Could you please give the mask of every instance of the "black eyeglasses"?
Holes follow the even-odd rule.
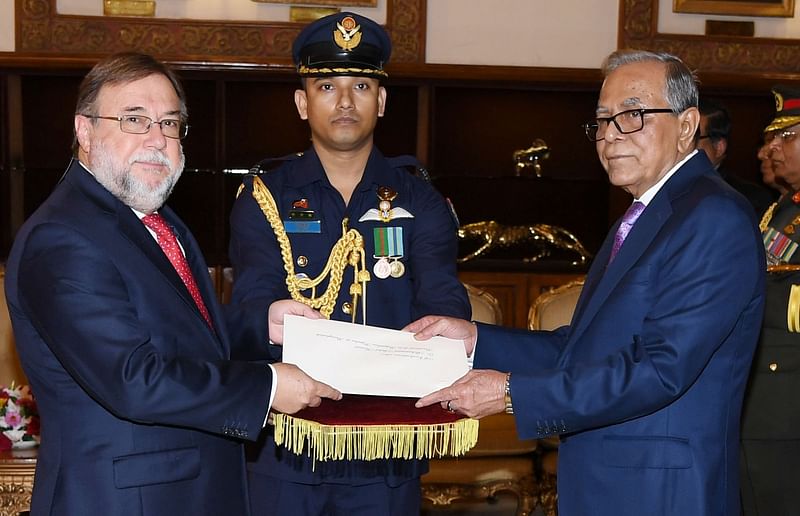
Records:
[[[642,130],[644,126],[644,114],[667,113],[674,113],[673,109],[665,108],[640,108],[620,112],[613,116],[609,117],[598,117],[582,125],[588,139],[593,142],[599,141],[605,138],[605,134],[611,122],[612,123],[621,134],[628,134],[637,132]]]
[[[178,119],[163,119],[160,121],[155,121],[146,116],[133,114],[114,117],[107,116],[85,115],[80,115],[92,119],[114,120],[119,122],[121,131],[130,134],[147,134],[153,124],[159,125],[162,133],[165,137],[173,139],[182,139],[187,136],[189,125]]]

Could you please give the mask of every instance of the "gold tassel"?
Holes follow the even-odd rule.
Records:
[[[343,425],[326,425],[316,422],[300,419],[284,414],[275,414],[275,442],[296,454],[303,454],[308,444],[307,454],[316,461],[339,460],[375,460],[392,458],[417,459],[463,455],[477,444],[479,420],[466,418],[454,422],[434,424]]]

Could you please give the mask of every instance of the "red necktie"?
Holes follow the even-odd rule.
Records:
[[[181,249],[173,232],[161,215],[157,213],[146,215],[141,219],[146,226],[155,232],[158,243],[185,285],[198,308],[210,327],[213,329],[213,325],[208,311],[205,305],[187,261]]]

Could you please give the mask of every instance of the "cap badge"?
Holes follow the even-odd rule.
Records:
[[[337,23],[336,28],[338,29],[333,32],[335,44],[344,50],[349,51],[354,49],[360,44],[362,36],[361,28],[353,17],[347,16]]]
[[[783,107],[784,101],[783,97],[780,93],[776,92],[774,92],[775,94],[776,112],[780,112],[783,111]]]

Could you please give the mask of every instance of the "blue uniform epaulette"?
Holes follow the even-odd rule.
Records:
[[[280,157],[272,157],[261,160],[250,168],[250,173],[254,174],[271,171],[279,167],[282,163],[296,159],[302,156],[304,152],[296,152]]]
[[[386,158],[392,168],[399,169],[404,169],[428,183],[432,185],[432,180],[429,172],[413,155],[401,155],[394,157]],[[461,225],[453,204],[449,198],[445,197],[446,202],[452,218],[457,228]]]
[[[414,175],[424,180],[429,183],[432,181],[429,173],[425,167],[417,160],[417,158],[411,155],[401,155],[399,156],[386,158],[392,168],[401,169],[405,169],[409,171]]]

